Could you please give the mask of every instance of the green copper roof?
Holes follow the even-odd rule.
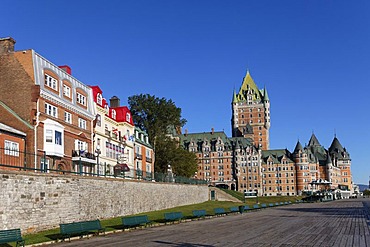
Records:
[[[0,105],[11,114],[25,125],[29,128],[32,129],[33,129],[33,126],[29,123],[23,119],[9,107],[4,103],[1,101],[0,100]]]
[[[275,150],[262,150],[262,159],[264,163],[266,163],[268,158],[271,157],[274,163],[281,163],[281,159],[285,156],[288,162],[292,163],[291,154],[287,149],[277,149]]]
[[[249,72],[248,70],[247,73],[243,80],[243,82],[238,94],[236,95],[237,101],[234,102],[245,101],[246,101],[246,97],[249,90],[250,91],[252,92],[252,100],[262,99],[262,95],[254,81]]]
[[[237,95],[234,89],[233,97],[233,101],[231,102],[236,103],[238,102]]]
[[[263,97],[264,101],[270,101],[269,98],[266,87],[264,87]]]

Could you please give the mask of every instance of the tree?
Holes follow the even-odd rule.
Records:
[[[155,141],[158,136],[165,135],[169,126],[183,127],[187,121],[181,117],[181,108],[176,107],[176,106],[172,100],[167,100],[164,98],[160,98],[147,94],[140,94],[128,97],[128,102],[133,119],[136,126],[148,133],[149,140],[151,144],[155,147]]]
[[[183,127],[187,121],[181,117],[181,109],[176,106],[172,100],[167,100],[164,98],[160,98],[147,94],[141,94],[129,97],[128,102],[135,125],[148,133],[149,141],[154,148],[155,154],[155,171],[165,173],[167,172],[168,165],[171,165],[173,171],[176,175],[190,177],[197,171],[197,164],[196,155],[185,150],[180,147],[178,142],[172,138],[168,136],[168,129],[171,127]]]
[[[366,196],[370,196],[370,190],[367,189],[363,191],[363,195]]]

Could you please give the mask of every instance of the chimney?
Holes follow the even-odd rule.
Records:
[[[110,107],[112,108],[119,107],[120,105],[120,99],[116,96],[112,96],[114,97],[110,98]]]
[[[71,68],[67,65],[63,65],[61,66],[57,66],[60,68],[70,75],[72,75],[71,72]]]
[[[5,37],[7,38],[0,38],[0,54],[4,54],[12,52],[14,52],[14,47],[16,42],[13,38],[9,37]]]
[[[185,133],[184,136],[187,136],[188,134],[188,129],[185,129]]]
[[[214,132],[214,128],[211,128],[211,133],[213,136]]]

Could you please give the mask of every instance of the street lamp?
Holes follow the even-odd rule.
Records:
[[[96,165],[97,176],[99,176],[100,169],[99,168],[100,164],[99,163],[99,155],[101,154],[100,147],[101,146],[97,145],[95,151],[95,155],[97,159],[97,167]]]

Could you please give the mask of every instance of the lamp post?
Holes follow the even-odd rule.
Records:
[[[98,177],[100,172],[99,165],[100,167],[99,160],[99,155],[101,154],[100,147],[101,146],[97,145],[95,151],[95,155],[97,159],[96,169],[97,175]]]

